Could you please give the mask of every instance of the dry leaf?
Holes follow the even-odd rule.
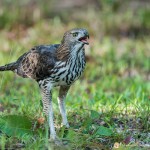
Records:
[[[37,122],[40,124],[44,124],[45,120],[45,118],[41,117],[37,119]]]
[[[131,136],[127,136],[124,140],[124,142],[123,140],[124,144],[128,145],[131,141],[132,139],[132,137]]]
[[[113,147],[114,149],[118,149],[120,147],[120,143],[116,142],[115,142]]]

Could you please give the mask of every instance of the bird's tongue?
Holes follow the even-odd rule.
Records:
[[[88,43],[88,41],[87,37],[83,37],[79,39],[81,42]]]
[[[81,39],[82,42],[87,42],[87,39]]]

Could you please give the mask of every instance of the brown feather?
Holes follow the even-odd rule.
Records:
[[[65,61],[69,58],[70,52],[70,46],[67,44],[64,43],[60,45],[56,52],[56,56],[58,60]]]

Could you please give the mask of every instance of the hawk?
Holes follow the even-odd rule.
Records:
[[[73,29],[68,31],[64,34],[63,38],[60,44],[46,45],[35,46],[30,50],[19,57],[17,61],[0,67],[0,71],[12,71],[24,78],[30,78],[35,80],[39,85],[42,97],[43,109],[44,113],[47,115],[50,129],[50,136],[54,141],[56,138],[56,133],[54,125],[52,101],[52,95],[51,91],[53,87],[60,86],[58,100],[59,107],[62,118],[62,124],[68,128],[69,124],[67,119],[65,105],[64,101],[70,87],[81,75],[84,70],[86,62],[85,59],[85,49],[83,45],[88,44],[89,34],[87,30],[82,28]]]

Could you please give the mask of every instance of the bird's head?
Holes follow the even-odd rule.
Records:
[[[65,33],[62,40],[60,45],[58,49],[57,50],[57,58],[58,60],[62,60],[66,61],[70,56],[75,56],[77,51],[81,50],[81,48],[86,44],[90,44],[88,43],[89,35],[89,34],[87,30],[82,28],[75,28],[77,29],[73,29],[66,32]],[[80,51],[83,52],[85,51]],[[84,50],[83,48],[82,50]]]
[[[86,44],[90,44],[88,43],[89,35],[89,34],[87,30],[82,28],[78,28],[70,30],[65,33],[63,38],[62,43],[66,43],[69,44],[82,46]]]

